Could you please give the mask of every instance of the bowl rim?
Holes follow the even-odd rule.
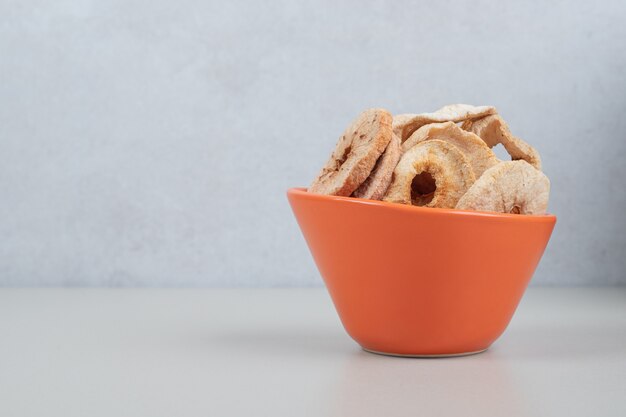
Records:
[[[481,217],[505,219],[509,221],[532,222],[556,222],[556,215],[548,213],[541,215],[521,215],[517,214],[482,211],[463,210],[442,208],[433,208],[416,206],[377,200],[371,200],[354,197],[347,197],[309,193],[305,187],[292,187],[287,190],[287,196],[291,195],[316,200],[338,201],[343,203],[372,206],[384,207],[391,209],[416,213],[439,215],[448,215],[470,217]]]

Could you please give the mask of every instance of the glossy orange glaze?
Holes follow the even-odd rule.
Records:
[[[548,242],[556,220],[554,215],[532,216],[426,208],[352,198],[309,194],[303,189],[294,189],[287,192],[291,206],[343,324],[350,336],[367,350],[400,355],[449,355],[483,350],[489,347],[505,330],[531,278]]]

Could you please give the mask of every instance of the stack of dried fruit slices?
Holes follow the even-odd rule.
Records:
[[[381,109],[370,109],[361,113],[341,136],[331,156],[307,191],[314,193],[361,198],[429,207],[448,208],[521,214],[544,214],[547,208],[550,185],[549,180],[541,170],[541,160],[537,151],[527,143],[511,134],[506,123],[492,106],[477,106],[455,104],[445,106],[433,113],[391,115],[388,111]],[[511,161],[500,161],[491,149],[501,143],[511,157]]]

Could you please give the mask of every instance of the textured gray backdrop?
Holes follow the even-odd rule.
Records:
[[[288,187],[308,184],[325,160],[345,125],[362,109],[375,106],[398,112],[431,111],[446,103],[494,104],[509,122],[513,132],[536,146],[543,155],[545,171],[553,181],[550,209],[560,217],[553,238],[533,281],[537,284],[626,284],[626,163],[626,4],[622,1],[431,1],[427,2],[389,1],[254,2],[228,1],[0,1],[0,285],[213,286],[302,286],[322,285],[284,196]]]

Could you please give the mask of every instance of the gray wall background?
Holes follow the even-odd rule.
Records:
[[[287,187],[308,184],[325,160],[346,124],[362,109],[376,105],[396,113],[430,111],[448,103],[495,104],[514,132],[540,149],[552,187],[550,210],[560,217],[553,238],[533,281],[536,285],[626,284],[626,185],[626,75],[626,3],[622,1],[431,1],[427,2],[341,1],[296,2],[188,1],[0,1],[0,285],[211,286],[303,286],[322,285],[284,196]]]

